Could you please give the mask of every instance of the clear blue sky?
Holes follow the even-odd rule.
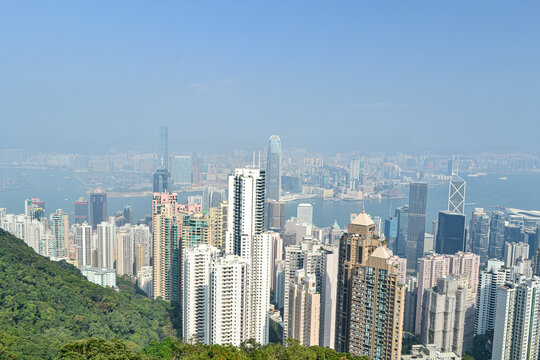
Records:
[[[285,147],[301,147],[320,152],[359,150],[415,151],[429,149],[462,152],[488,148],[511,147],[540,154],[540,1],[325,1],[1,1],[0,6],[0,147],[50,151],[103,152],[110,149],[151,151],[157,149],[158,125],[169,124],[171,150],[213,152],[238,148],[252,149],[264,146],[270,134],[280,134]]]

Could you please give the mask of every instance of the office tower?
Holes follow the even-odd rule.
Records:
[[[265,213],[266,217],[265,224],[267,230],[278,232],[282,232],[284,230],[285,220],[285,202],[272,200],[273,199],[268,199],[265,204],[266,205],[266,209]]]
[[[339,246],[329,245],[323,248],[322,257],[322,268],[324,272],[321,277],[322,278],[320,291],[321,297],[320,301],[321,307],[320,316],[319,345],[335,349],[336,308],[338,280]]]
[[[465,180],[458,175],[457,162],[455,163],[452,170],[452,175],[450,179],[449,186],[449,190],[448,211],[452,213],[464,214],[466,184]]]
[[[281,163],[282,159],[282,149],[280,137],[276,135],[272,135],[270,138],[267,153],[266,185],[266,199],[272,199],[278,201],[280,200],[281,184],[281,177],[282,167]]]
[[[230,254],[217,258],[213,265],[212,271],[213,275],[211,289],[211,344],[229,344],[238,346],[247,339],[248,315],[246,306],[248,294],[248,264],[244,259],[236,255]]]
[[[161,126],[160,127],[159,133],[160,145],[159,151],[160,161],[160,167],[165,170],[169,169],[168,162],[169,158],[168,151],[168,126],[163,125]]]
[[[153,192],[156,193],[161,193],[170,190],[168,186],[168,180],[170,177],[170,173],[165,169],[158,169],[154,172],[153,179]]]
[[[296,277],[295,282],[290,289],[290,312],[291,310],[289,336],[299,340],[300,345],[309,346],[319,346],[320,307],[321,297],[316,288],[316,279],[314,274],[306,274],[306,270],[302,269],[296,271]]]
[[[137,273],[145,266],[144,261],[144,249],[142,245],[143,244],[137,243],[135,245],[135,251],[134,255],[135,259],[135,274],[139,274]]]
[[[491,213],[490,224],[489,247],[488,254],[490,258],[503,259],[504,246],[505,238],[504,240],[505,226],[504,213],[500,211],[495,211]]]
[[[441,212],[439,212],[438,229],[436,240],[436,252],[440,254],[453,254],[459,251],[466,251],[465,244],[466,239],[465,226],[465,215],[446,211]]]
[[[184,214],[182,218],[181,237],[181,244],[182,248],[190,248],[195,246],[199,244],[210,244],[211,230],[208,224],[208,217],[200,213],[195,213],[193,214]]]
[[[181,156],[177,155],[172,158],[172,167],[171,171],[173,179],[175,184],[179,186],[191,186],[192,182],[192,156]]]
[[[497,288],[504,285],[509,279],[510,273],[509,269],[503,268],[503,261],[492,260],[488,260],[486,270],[480,272],[479,278],[478,295],[475,330],[477,335],[485,335],[486,333],[494,330],[495,314],[497,302]]]
[[[405,205],[401,207],[398,207],[395,211],[395,216],[397,219],[398,226],[397,231],[396,243],[395,248],[397,255],[401,257],[406,257],[406,251],[408,231],[408,227],[409,221],[408,222],[409,210],[409,206]]]
[[[313,207],[311,204],[305,203],[300,203],[297,207],[297,218],[307,224],[312,225],[313,225]]]
[[[473,213],[471,219],[470,230],[471,248],[472,252],[480,256],[482,263],[488,260],[489,239],[490,219],[488,215],[484,211],[484,209],[476,208]]]
[[[85,222],[81,224],[75,224],[74,228],[75,230],[75,243],[78,247],[78,254],[77,258],[78,262],[78,267],[85,266],[92,266],[92,228]]]
[[[123,215],[126,223],[129,224],[135,224],[133,218],[133,207],[129,205],[127,206],[125,206],[123,210]]]
[[[376,234],[377,228],[369,216],[363,211],[349,224],[348,232],[342,237],[339,252],[339,262],[337,299],[336,344],[337,351],[348,352],[354,355],[366,355],[376,360],[385,359],[397,359],[401,352],[401,346],[404,304],[405,296],[405,285],[399,282],[399,272],[397,264],[389,261],[392,256]],[[373,301],[364,301],[367,297]]]
[[[153,254],[153,294],[154,298],[162,297],[162,300],[180,302],[181,254],[181,227],[184,214],[179,211],[179,206],[177,202],[177,193],[164,193],[155,193],[153,197],[152,210]]]
[[[388,248],[392,250],[397,252],[396,247],[395,249],[397,233],[398,226],[398,222],[396,217],[390,217],[384,220],[384,229],[383,233],[388,245]]]
[[[102,222],[107,220],[107,198],[106,194],[100,186],[90,193],[90,224],[94,230],[96,229],[98,224]]]
[[[135,247],[129,228],[120,228],[116,235],[116,269],[118,275],[134,275],[135,255],[134,253]]]
[[[214,260],[219,256],[219,249],[209,245],[201,244],[190,248],[184,249],[182,258],[183,266],[182,272],[183,276],[182,307],[183,308],[182,327],[182,337],[184,341],[189,342],[194,341],[206,344],[211,344],[211,323],[210,319],[211,311],[211,292],[212,268]]]
[[[251,168],[246,168],[242,169],[236,169],[234,174],[229,176],[229,206],[228,227],[226,243],[226,253],[238,255],[247,259],[250,255],[251,249],[250,249],[252,238],[256,235],[262,233],[264,229],[264,211],[265,189],[265,174],[263,170]]]
[[[426,254],[433,253],[435,249],[435,238],[433,234],[424,233],[424,246],[423,253]]]
[[[424,254],[424,245],[425,223],[426,212],[427,192],[427,183],[410,183],[409,203],[408,226],[408,230],[406,252],[407,263],[409,264],[409,268],[414,270],[418,258],[421,258]]]
[[[504,262],[506,267],[516,266],[519,259],[524,260],[528,259],[529,251],[529,245],[525,243],[521,242],[518,243],[512,242],[508,243],[505,243],[504,248],[505,249],[504,254]]]
[[[227,228],[228,224],[228,201],[224,200],[216,207],[211,207],[209,211],[208,219],[208,223],[210,228],[210,244],[220,249],[224,249],[226,241]]]
[[[111,270],[115,269],[114,264],[114,253],[116,246],[116,228],[114,222],[108,222],[104,221],[97,225],[97,254],[98,258],[97,267]]]
[[[443,352],[454,352],[461,354],[465,351],[470,351],[472,344],[472,338],[474,330],[474,302],[470,301],[468,281],[464,275],[444,277],[438,279],[436,288],[428,289],[424,295],[423,307],[422,310],[421,340],[424,345],[433,344]]]
[[[75,224],[83,224],[84,222],[88,222],[88,201],[83,199],[84,198],[79,198],[79,200],[75,202]]]
[[[202,210],[207,211],[213,207],[219,207],[220,203],[227,200],[225,192],[225,189],[217,188],[207,185],[203,185],[202,206]]]
[[[519,284],[507,284],[497,289],[497,303],[494,332],[492,358],[494,360],[511,360],[534,359],[540,358],[540,278],[535,278],[526,280]]]
[[[328,245],[339,247],[340,240],[344,233],[344,232],[340,227],[335,218],[333,225],[330,227],[330,231],[328,237]]]
[[[57,209],[55,213],[50,215],[50,228],[53,235],[55,239],[54,251],[52,256],[62,258],[68,256],[69,240],[69,227],[68,214],[64,213],[62,209]]]
[[[415,333],[416,309],[417,300],[418,286],[417,278],[411,275],[407,275],[406,279],[405,302],[403,330],[410,333]]]

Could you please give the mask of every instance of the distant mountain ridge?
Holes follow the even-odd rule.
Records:
[[[21,359],[51,359],[56,357],[62,345],[69,341],[87,337],[116,338],[133,342],[137,347],[141,347],[155,340],[161,340],[167,337],[177,337],[177,332],[172,319],[176,318],[174,309],[171,304],[160,300],[151,300],[136,294],[134,289],[119,292],[93,284],[86,280],[75,267],[64,262],[54,262],[37,254],[21,240],[0,229],[0,323],[1,337],[10,339],[9,350]],[[129,288],[132,284],[120,281],[119,283],[124,289]],[[5,345],[0,338],[0,355]]]

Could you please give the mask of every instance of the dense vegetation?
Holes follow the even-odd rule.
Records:
[[[152,301],[137,293],[132,283],[126,279],[119,279],[119,286],[123,291],[118,292],[95,285],[87,281],[74,266],[63,262],[53,262],[37,254],[20,240],[0,229],[0,359],[9,357],[14,354],[23,359],[51,359],[56,357],[61,347],[69,341],[87,337],[114,338],[128,340],[131,345],[139,348],[151,342],[178,336],[174,325],[175,309],[169,304],[160,300]]]
[[[370,360],[366,357],[357,357],[346,354],[340,354],[333,350],[321,347],[305,347],[298,345],[297,341],[291,340],[286,348],[278,344],[270,344],[266,346],[262,346],[249,342],[238,348],[231,346],[208,345],[196,344],[192,345],[167,339],[160,342],[153,342],[138,352],[133,344],[118,340],[106,341],[102,339],[93,338],[70,342],[63,347],[58,358],[60,360],[106,359],[139,360],[159,360],[163,359],[170,360],[201,360],[206,359],[235,360],[334,360]]]

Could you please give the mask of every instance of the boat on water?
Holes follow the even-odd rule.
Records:
[[[468,177],[473,177],[486,176],[487,174],[488,173],[478,172],[480,173],[476,173],[468,174]]]
[[[500,176],[499,180],[505,181],[509,179],[506,177],[501,177]]]

